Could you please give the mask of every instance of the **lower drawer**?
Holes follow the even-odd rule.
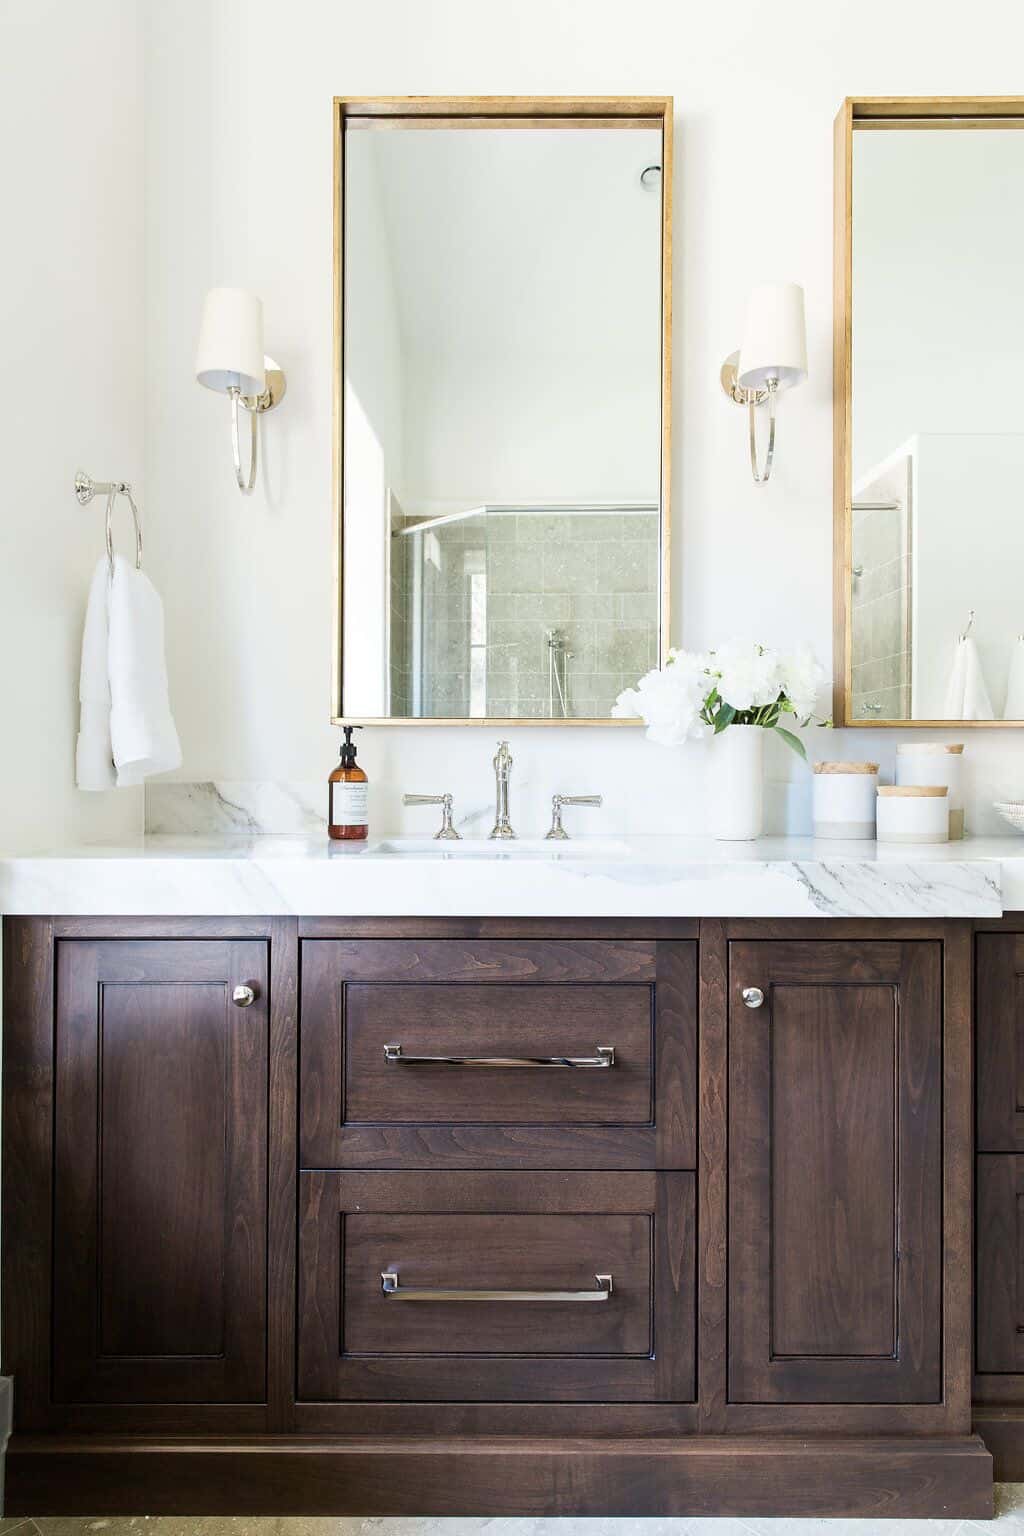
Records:
[[[304,1401],[690,1401],[694,1399],[695,1281],[694,1174],[610,1173],[525,1175],[512,1173],[307,1173],[300,1182],[298,1396]]]

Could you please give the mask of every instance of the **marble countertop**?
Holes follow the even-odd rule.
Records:
[[[880,846],[872,842],[827,842],[806,838],[766,838],[750,843],[728,843],[700,837],[605,837],[531,847],[489,845],[446,857],[443,845],[408,839],[397,857],[385,841],[345,845],[319,837],[265,836],[152,836],[134,846],[77,847],[37,856],[0,858],[0,912],[10,915],[335,916],[885,917],[994,917],[1024,908],[1024,838],[974,838],[938,846]]]

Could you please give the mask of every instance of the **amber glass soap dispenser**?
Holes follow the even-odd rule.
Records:
[[[328,831],[330,838],[336,840],[366,840],[368,836],[368,781],[366,773],[356,764],[356,749],[352,739],[353,727],[347,726],[343,728],[345,738],[339,764],[329,776],[329,798]]]

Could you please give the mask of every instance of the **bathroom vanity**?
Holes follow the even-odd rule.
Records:
[[[988,1515],[993,1478],[1024,1470],[1024,1388],[1018,1270],[1022,1141],[1018,1062],[1024,918],[1003,913],[1024,873],[1013,842],[916,851],[912,861],[861,843],[823,861],[810,840],[727,849],[697,840],[623,839],[623,853],[448,855],[399,842],[335,856],[292,839],[153,844],[134,853],[8,861],[0,867],[4,925],[3,1369],[15,1379],[15,1431],[7,1451],[7,1513],[775,1514]],[[484,916],[450,916],[469,865]],[[528,876],[538,916],[502,914]],[[101,913],[113,878],[129,915]],[[406,914],[373,914],[385,888]],[[977,1244],[976,1320],[972,1303],[972,1210]],[[671,915],[708,900],[717,915]],[[547,903],[571,904],[573,917],[544,916]]]

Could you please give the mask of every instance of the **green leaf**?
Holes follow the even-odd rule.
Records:
[[[714,725],[715,734],[719,734],[734,722],[737,713],[733,706],[723,703],[715,716]]]
[[[804,745],[801,740],[791,732],[780,726],[776,725],[774,729],[777,735],[781,737],[786,743],[793,750],[805,761],[807,761],[807,755]]]

